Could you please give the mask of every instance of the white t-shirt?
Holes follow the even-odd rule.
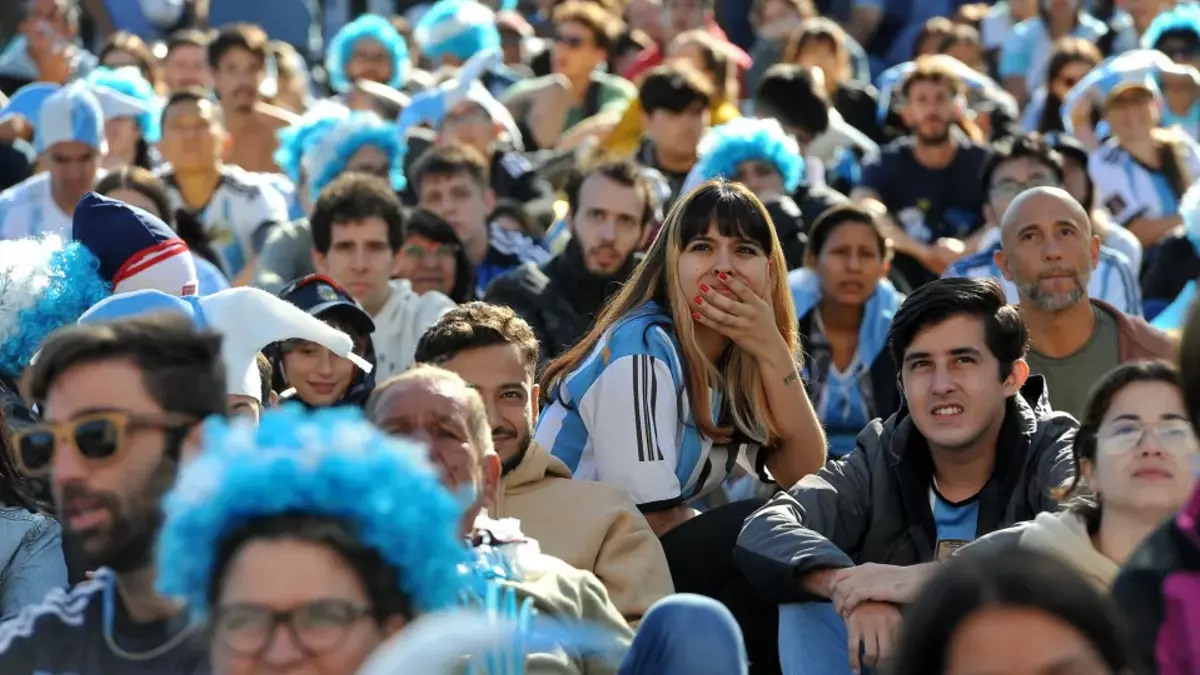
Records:
[[[64,212],[53,199],[51,194],[50,173],[42,172],[0,193],[0,239],[15,239],[53,234],[68,240],[72,239],[73,227],[72,214]]]

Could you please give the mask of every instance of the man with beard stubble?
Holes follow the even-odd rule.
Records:
[[[45,421],[14,434],[13,443],[22,471],[31,476],[49,476],[65,534],[75,540],[93,572],[92,578],[68,591],[53,590],[40,605],[27,607],[18,617],[0,627],[0,672],[10,675],[69,673],[80,675],[116,675],[153,672],[189,675],[207,672],[207,641],[180,602],[160,596],[155,590],[154,545],[162,519],[159,502],[174,482],[181,457],[197,448],[204,417],[226,414],[226,388],[218,335],[197,332],[189,318],[167,314],[156,314],[106,323],[66,327],[49,337],[27,375],[29,398],[41,407]]]
[[[996,265],[1017,288],[1023,317],[1031,340],[1027,358],[1031,373],[1045,376],[1052,407],[1081,418],[1091,389],[1096,380],[1119,364],[1136,360],[1160,358],[1177,361],[1173,341],[1138,317],[1125,314],[1101,300],[1089,298],[1086,290],[1099,257],[1100,239],[1092,230],[1088,212],[1067,192],[1056,187],[1035,187],[1022,192],[1010,205],[1001,221],[1001,248],[995,255]]]
[[[487,514],[493,519],[514,518],[520,521],[522,531],[539,542],[542,552],[558,558],[578,569],[590,571],[605,585],[614,604],[630,624],[636,624],[654,602],[674,592],[665,554],[656,536],[627,494],[602,483],[572,480],[568,467],[542,447],[530,443],[538,412],[539,388],[534,380],[538,359],[538,342],[528,324],[511,309],[473,301],[448,312],[425,332],[416,348],[416,362],[436,365],[456,374],[481,395],[488,416],[494,447],[501,460],[502,476],[495,503]]]

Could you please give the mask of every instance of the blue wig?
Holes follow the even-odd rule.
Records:
[[[307,151],[302,161],[306,168],[311,168],[307,175],[310,197],[315,201],[321,190],[345,170],[350,159],[357,151],[366,146],[378,147],[390,160],[390,179],[393,187],[398,193],[408,185],[403,170],[407,146],[393,125],[384,121],[373,112],[357,111],[334,125],[322,134],[321,140]]]
[[[1170,32],[1183,31],[1192,33],[1196,39],[1200,41],[1200,8],[1194,5],[1181,3],[1172,9],[1157,15],[1142,35],[1141,42],[1142,47],[1146,49],[1155,49],[1164,35]]]
[[[394,89],[401,89],[407,80],[410,64],[408,46],[404,39],[389,21],[378,15],[364,14],[345,26],[335,35],[328,48],[326,62],[326,68],[330,83],[334,91],[343,93],[349,91],[352,85],[346,73],[346,66],[352,58],[354,50],[358,42],[363,39],[374,39],[392,54],[391,82],[386,83]]]
[[[697,178],[702,181],[718,178],[733,179],[740,164],[749,161],[760,161],[770,163],[783,178],[784,186],[789,193],[794,191],[803,179],[805,166],[796,141],[782,129],[778,121],[771,119],[739,118],[712,129],[701,141],[698,148],[699,159],[695,170]]]
[[[303,182],[304,173],[302,159],[307,151],[321,142],[327,132],[336,126],[339,121],[349,116],[349,110],[340,105],[319,103],[311,109],[297,123],[277,131],[278,147],[273,156],[274,161],[295,186],[300,186]]]
[[[22,373],[47,337],[57,329],[75,323],[86,310],[109,295],[110,287],[100,277],[98,260],[83,244],[76,242],[63,243],[57,236],[48,236],[43,238],[0,241],[0,376],[17,377]]]
[[[158,142],[161,137],[160,121],[162,102],[152,86],[135,66],[129,66],[115,69],[99,66],[87,78],[88,83],[95,87],[107,88],[124,95],[144,105],[149,110],[138,115],[136,119],[146,142],[153,143]]]
[[[495,14],[489,7],[473,0],[438,0],[419,20],[414,28],[414,37],[427,57],[434,59],[450,56],[464,62],[474,54],[489,50],[499,50],[501,46],[499,32],[495,23]]]
[[[221,542],[252,520],[285,514],[296,514],[333,517],[351,523],[360,541],[398,571],[397,587],[411,598],[417,611],[428,612],[452,607],[469,586],[464,572],[471,559],[459,532],[464,506],[442,486],[420,445],[389,438],[365,420],[357,408],[341,407],[308,413],[296,404],[265,413],[259,426],[211,418],[204,426],[204,451],[181,471],[177,482],[164,501],[165,520],[157,546],[158,589],[164,594],[185,599],[196,618],[204,618]]]

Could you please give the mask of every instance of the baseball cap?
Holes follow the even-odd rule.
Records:
[[[1152,74],[1128,79],[1123,79],[1117,82],[1110,87],[1105,97],[1105,105],[1108,106],[1117,98],[1131,91],[1143,91],[1155,97],[1159,96],[1159,89]]]
[[[370,315],[333,279],[324,275],[313,274],[294,280],[278,293],[278,297],[294,305],[314,317],[321,318],[326,315],[339,317],[349,322],[350,327],[363,336],[369,336],[376,328]]]

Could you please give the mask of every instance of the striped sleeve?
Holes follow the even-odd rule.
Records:
[[[680,454],[693,455],[681,447],[680,402],[669,363],[646,354],[632,354],[615,360],[606,367],[580,402],[580,413],[584,424],[589,430],[598,480],[625,490],[643,511],[663,510],[682,503],[685,497],[683,488],[693,468],[681,466]]]

